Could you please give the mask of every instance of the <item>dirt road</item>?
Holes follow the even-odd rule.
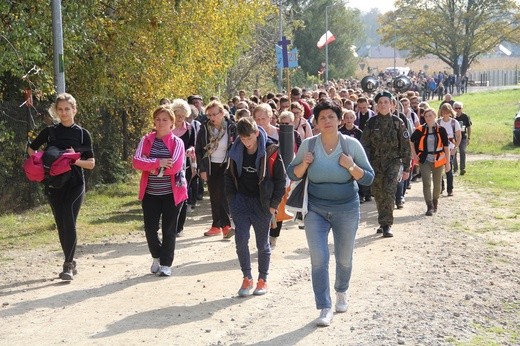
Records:
[[[143,233],[137,232],[99,244],[80,244],[77,252],[79,273],[70,284],[56,278],[62,263],[59,245],[36,251],[6,254],[12,261],[0,265],[0,341],[4,345],[63,344],[118,345],[153,344],[180,345],[447,345],[454,341],[469,341],[478,337],[488,344],[493,341],[501,345],[519,344],[520,316],[519,233],[506,233],[508,210],[498,213],[488,208],[489,199],[462,187],[456,179],[455,196],[441,198],[439,212],[432,217],[425,216],[421,182],[414,183],[408,193],[404,209],[395,211],[395,238],[385,239],[375,234],[376,215],[374,202],[362,204],[362,222],[358,233],[354,257],[354,268],[349,295],[350,306],[347,313],[335,315],[331,327],[319,328],[313,324],[319,313],[315,308],[310,279],[310,262],[304,233],[291,222],[286,224],[273,254],[269,279],[270,293],[261,297],[238,298],[236,294],[242,281],[233,241],[202,237],[209,219],[207,199],[190,218],[184,237],[178,239],[172,278],[160,278],[149,273],[150,259]],[[331,278],[335,274],[332,257]],[[253,271],[257,268],[255,255],[253,261]]]

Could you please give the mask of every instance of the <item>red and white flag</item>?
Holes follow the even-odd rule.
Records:
[[[317,44],[317,47],[321,49],[322,48],[336,40],[335,34],[334,36],[330,31],[328,31],[323,35],[322,35]]]

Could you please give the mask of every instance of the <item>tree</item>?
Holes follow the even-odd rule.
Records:
[[[351,48],[361,35],[362,25],[357,11],[346,8],[344,1],[326,0],[316,0],[314,1],[296,1],[292,2],[291,9],[295,17],[303,21],[303,27],[295,29],[293,45],[297,47],[299,51],[299,63],[303,72],[312,75],[317,75],[321,65],[325,60],[325,54],[324,49],[319,50],[316,45],[321,36],[325,33],[325,16],[326,8],[329,7],[328,14],[328,29],[336,36],[336,40],[330,44],[328,49],[329,59],[329,79],[333,79],[346,78],[354,74],[357,64],[357,59],[352,53]]]
[[[424,57],[430,54],[437,57],[450,66],[455,74],[465,75],[472,64],[483,54],[495,49],[501,42],[508,41],[514,43],[520,43],[520,6],[513,0],[398,0],[394,3],[397,9],[393,12],[389,12],[382,16],[380,32],[383,43],[395,45],[397,49],[410,50],[409,60],[413,60]],[[462,60],[459,66],[459,56]]]

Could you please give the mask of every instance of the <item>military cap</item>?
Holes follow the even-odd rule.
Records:
[[[382,91],[375,95],[374,99],[376,103],[377,103],[380,97],[386,97],[390,99],[391,100],[393,99],[393,95],[390,92],[386,91]]]

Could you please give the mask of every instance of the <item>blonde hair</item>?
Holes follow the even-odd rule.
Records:
[[[77,104],[76,100],[71,94],[67,93],[61,93],[56,96],[55,102],[52,104],[48,110],[49,113],[53,119],[59,121],[59,117],[57,113],[57,106],[59,102],[67,102],[71,105],[73,109],[77,110]]]
[[[186,118],[190,116],[192,111],[190,106],[187,101],[186,101],[182,99],[176,99],[171,102],[170,107],[173,111],[175,114],[175,116],[180,116],[179,112],[183,112]]]
[[[253,109],[252,114],[253,118],[255,117],[256,113],[260,112],[258,111],[263,111],[267,113],[268,118],[272,118],[273,114],[273,113],[272,109],[270,105],[266,103],[263,103],[258,105]]]
[[[441,107],[439,111],[439,115],[442,116],[442,113],[445,111],[450,113],[450,117],[455,117],[456,113],[453,109],[450,103],[444,103]]]

